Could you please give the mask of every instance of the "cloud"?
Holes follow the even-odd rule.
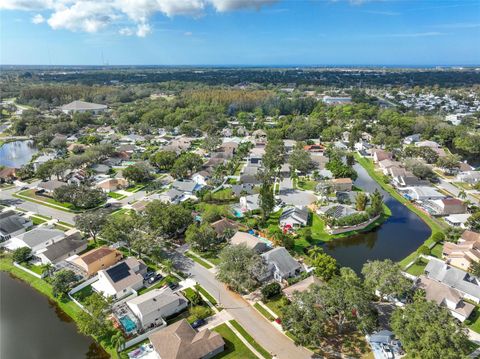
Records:
[[[30,11],[42,11],[50,13],[47,22],[53,29],[63,29],[71,31],[80,31],[92,33],[97,32],[109,26],[122,24],[127,25],[118,30],[119,34],[127,36],[136,35],[140,37],[146,37],[152,30],[149,20],[158,13],[168,17],[182,16],[201,17],[209,7],[220,13],[245,9],[258,9],[275,3],[279,0],[30,0],[0,0],[0,9]],[[46,20],[41,15],[34,17],[37,24]]]
[[[449,23],[451,24],[447,24],[433,25],[432,27],[438,28],[453,29],[467,29],[478,28],[480,27],[480,23]]]
[[[406,33],[390,34],[378,35],[381,37],[403,37],[410,38],[421,37],[425,37],[438,36],[445,35],[445,33],[439,32],[418,32],[416,33]]]
[[[184,32],[184,36],[191,36],[194,34],[192,32],[188,31],[186,32]]]
[[[31,22],[34,24],[40,24],[45,22],[45,18],[40,14],[36,14],[36,15],[32,17]]]
[[[400,12],[386,11],[367,10],[366,10],[362,12],[376,15],[393,16],[398,16],[402,14]]]

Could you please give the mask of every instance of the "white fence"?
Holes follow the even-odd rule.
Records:
[[[381,216],[375,216],[369,220],[360,224],[352,226],[349,226],[337,228],[332,228],[328,229],[329,234],[338,234],[357,230],[361,230],[365,228],[378,219]]]
[[[158,331],[166,326],[167,324],[164,320],[163,323],[157,327],[156,327],[151,330],[132,339],[126,342],[123,349],[126,349],[145,340],[146,339],[152,334]]]
[[[18,268],[40,279],[44,278],[46,276],[42,274],[42,275],[36,273],[21,265],[16,262],[13,262],[13,265]]]

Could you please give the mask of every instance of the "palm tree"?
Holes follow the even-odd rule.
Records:
[[[125,339],[122,333],[123,332],[117,331],[111,338],[111,342],[115,349],[117,353],[118,354],[124,346],[125,344]]]
[[[53,269],[53,265],[50,263],[48,263],[43,266],[44,273],[45,272],[46,272],[47,276],[51,276],[50,275]]]
[[[465,190],[462,189],[458,194],[458,197],[462,199],[465,199],[467,196]]]
[[[163,267],[163,269],[169,276],[173,270],[173,261],[171,259],[167,259],[162,262]]]

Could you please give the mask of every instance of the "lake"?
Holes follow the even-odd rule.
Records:
[[[391,259],[394,261],[399,261],[407,256],[414,251],[430,236],[431,232],[430,228],[415,214],[405,206],[385,192],[377,182],[370,177],[365,169],[361,165],[356,164],[355,169],[359,175],[354,185],[372,193],[377,188],[382,194],[386,205],[390,208],[392,215],[380,226],[369,232],[342,239],[336,239],[326,243],[323,247],[327,253],[334,257],[343,266],[347,266],[359,273],[364,263],[370,260],[376,260]]]
[[[0,148],[0,166],[19,168],[24,165],[30,162],[34,154],[38,152],[38,149],[34,145],[33,141],[29,140],[23,140],[19,141],[10,142],[3,144]]]
[[[11,359],[66,359],[106,359],[110,357],[91,338],[78,333],[74,323],[57,305],[28,285],[5,272],[0,272],[0,358]]]

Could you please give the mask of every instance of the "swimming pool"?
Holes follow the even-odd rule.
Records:
[[[122,316],[124,317],[120,317],[119,319],[127,334],[128,333],[129,333],[135,330],[136,330],[136,325],[134,321],[128,316]]]
[[[238,218],[244,217],[243,216],[243,212],[241,210],[234,208],[236,209],[233,209],[234,216]]]

